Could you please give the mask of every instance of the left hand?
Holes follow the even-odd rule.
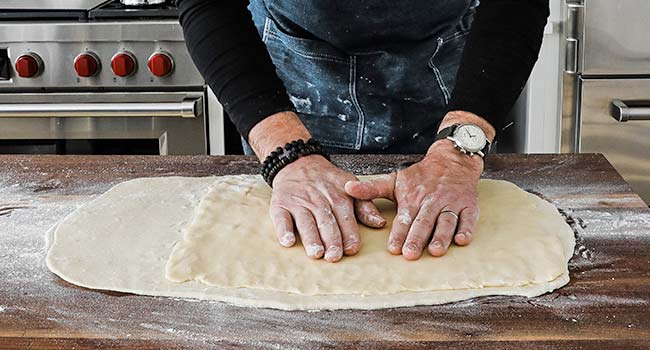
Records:
[[[483,160],[478,156],[471,157],[460,153],[449,140],[440,140],[432,145],[423,159],[410,167],[368,182],[351,181],[346,183],[345,190],[351,196],[359,200],[371,200],[377,198],[387,198],[397,203],[397,214],[393,222],[388,242],[388,250],[393,254],[402,254],[407,260],[415,260],[419,258],[426,247],[432,256],[444,256],[452,242],[460,246],[464,246],[470,243],[479,218],[478,197],[476,188],[483,169]],[[494,129],[483,119],[470,113],[449,112],[441,124],[440,129],[455,123],[475,123],[482,127],[491,141],[494,135]]]

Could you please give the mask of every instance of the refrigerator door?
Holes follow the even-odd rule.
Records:
[[[650,13],[650,0],[584,0],[582,21],[575,21],[584,28],[575,28],[582,43],[578,45],[581,49],[578,54],[579,66],[583,75],[637,75],[650,74],[650,41],[647,36],[650,31],[650,21],[648,17]],[[580,15],[574,17],[580,19]]]
[[[39,0],[2,0],[0,3],[0,10],[8,10],[12,11],[17,10],[36,10],[40,11],[47,10],[55,10],[60,11],[73,10],[89,10],[109,0],[51,0],[47,1]]]
[[[588,79],[582,78],[581,85],[579,123],[579,151],[585,153],[603,153],[621,175],[644,200],[650,204],[650,79]]]

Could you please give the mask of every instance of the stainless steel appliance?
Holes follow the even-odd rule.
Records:
[[[166,0],[120,0],[122,4],[123,4],[127,6],[146,6],[163,4],[164,3],[168,1]]]
[[[54,1],[32,0],[5,0],[0,3],[0,142],[24,144],[30,140],[55,142],[77,140],[111,142],[118,144],[131,140],[153,142],[157,154],[223,154],[223,113],[221,107],[193,64],[185,45],[175,6],[170,3],[134,8],[124,6],[119,0],[64,0]]]
[[[575,1],[565,0],[563,35],[565,42],[564,48],[565,66],[563,75],[562,118],[562,152],[602,152],[646,203],[650,203],[650,41],[647,36],[650,31],[650,3],[646,0],[587,0]]]

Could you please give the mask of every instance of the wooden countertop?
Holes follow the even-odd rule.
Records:
[[[222,303],[94,291],[70,285],[48,271],[44,261],[44,238],[47,230],[67,214],[117,183],[131,178],[149,176],[200,176],[257,172],[257,164],[248,157],[149,156],[0,156],[0,349],[167,349],[186,348],[253,349],[422,349],[426,348],[491,349],[646,349],[650,347],[650,210],[615,171],[602,155],[494,155],[488,161],[485,177],[508,180],[549,200],[568,215],[577,236],[576,252],[570,263],[571,282],[560,290],[536,298],[512,297],[485,297],[447,305],[367,311],[292,312],[234,307]],[[383,173],[417,160],[416,156],[338,156],[333,159],[343,167],[359,174]]]

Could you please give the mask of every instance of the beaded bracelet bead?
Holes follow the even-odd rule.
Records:
[[[280,147],[270,153],[263,162],[261,173],[265,181],[272,187],[273,180],[279,171],[289,164],[293,162],[301,157],[314,154],[318,154],[324,156],[329,161],[330,157],[323,149],[319,142],[312,138],[305,142],[305,141],[301,139],[295,140],[289,143],[285,144],[284,148]]]

